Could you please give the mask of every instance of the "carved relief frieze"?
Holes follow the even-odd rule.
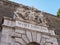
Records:
[[[15,14],[17,17],[18,19],[19,17],[19,20],[23,19],[24,21],[33,22],[36,24],[42,24],[44,22],[45,23],[43,15],[40,11],[40,13],[36,13],[35,10],[26,10],[22,7],[18,8],[17,8],[15,12]]]

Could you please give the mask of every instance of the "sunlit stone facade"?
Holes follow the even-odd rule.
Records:
[[[24,5],[20,5],[20,7],[16,8],[15,12],[14,10],[14,14],[13,18],[5,17],[4,16],[4,21],[2,25],[2,30],[1,34],[2,36],[0,38],[1,38],[0,41],[0,45],[27,45],[32,42],[35,42],[41,45],[58,45],[58,43],[55,35],[54,28],[53,30],[49,30],[48,27],[50,26],[46,25],[47,22],[43,14],[41,13],[43,12],[37,12],[36,13],[37,9],[30,7],[32,8],[27,8],[22,6]]]

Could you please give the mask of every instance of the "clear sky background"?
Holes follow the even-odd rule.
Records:
[[[56,15],[57,11],[60,7],[60,0],[10,0],[20,4],[26,5],[32,7],[32,6],[38,9],[39,10],[46,12],[51,14]]]

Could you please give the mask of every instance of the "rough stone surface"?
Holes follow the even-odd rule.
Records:
[[[54,30],[59,30],[59,27],[56,28],[56,26],[60,26],[59,23],[59,21],[60,19],[56,17],[48,16],[48,20],[46,19],[47,17],[45,16],[50,15],[44,12],[42,12],[32,7],[25,6],[21,4],[18,4],[13,2],[1,0],[0,3],[1,3],[0,5],[0,9],[1,11],[0,12],[1,16],[0,14],[1,18],[3,15],[4,19],[4,23],[0,25],[0,27],[2,27],[0,30],[2,30],[1,34],[0,35],[2,35],[0,38],[0,45],[26,45],[28,43],[32,42],[36,42],[40,44],[41,45],[58,45],[58,44]],[[53,19],[54,21],[55,22],[57,22],[55,23],[53,23],[53,20],[52,22],[49,18]],[[17,20],[19,22],[23,22],[19,24],[20,23],[17,23]],[[50,24],[54,24],[52,25],[50,27]],[[9,17],[10,18],[5,18],[5,17]],[[49,19],[50,21],[49,23]],[[57,23],[58,22],[58,25]],[[19,25],[16,25],[17,24]],[[27,24],[29,25],[26,25]],[[40,29],[37,29],[38,28]]]

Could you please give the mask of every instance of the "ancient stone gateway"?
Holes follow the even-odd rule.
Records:
[[[15,8],[15,9],[13,9],[14,11],[13,13],[14,13],[14,15],[13,18],[9,18],[9,17],[3,17],[5,19],[3,20],[3,24],[0,26],[0,32],[2,33],[0,34],[0,45],[58,45],[57,39],[56,39],[55,32],[54,32],[54,29],[50,30],[48,29],[48,25],[46,25],[47,22],[41,11],[37,11],[37,9],[31,7],[27,7],[27,6],[20,5],[15,3],[13,3],[8,1],[0,1],[1,2],[3,3],[0,5],[5,6],[5,8],[10,6],[10,8],[12,7],[12,8]],[[10,9],[9,9],[10,10]],[[7,12],[8,12],[8,11]],[[9,14],[9,13],[8,14]]]
[[[2,25],[3,29],[2,27],[2,34],[1,41],[1,45],[58,45],[57,40],[55,36],[54,30],[48,30],[47,26],[42,26],[34,24],[28,23],[24,21],[21,21],[19,20],[6,17],[4,17],[4,23]]]

